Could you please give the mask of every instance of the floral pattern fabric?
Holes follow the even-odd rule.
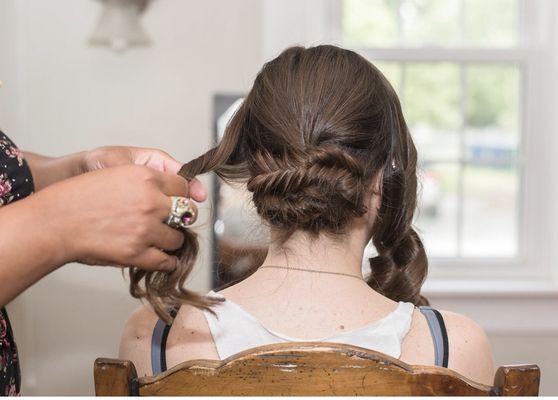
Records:
[[[20,375],[17,348],[13,339],[13,335],[5,309],[0,309],[0,395],[7,396],[14,396],[19,395],[20,387]]]
[[[0,207],[5,206],[10,203],[21,199],[31,194],[34,189],[32,177],[30,170],[23,157],[23,153],[15,146],[15,144],[0,131]],[[12,330],[6,310],[3,307],[0,311],[0,396],[12,396],[19,395],[21,379],[17,348],[14,339]]]

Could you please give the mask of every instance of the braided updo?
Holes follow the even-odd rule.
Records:
[[[427,273],[427,259],[421,240],[411,225],[416,206],[416,150],[406,125],[396,93],[380,71],[369,62],[354,52],[333,46],[326,45],[309,48],[291,47],[264,66],[258,75],[250,92],[230,122],[220,144],[184,166],[179,173],[188,179],[212,171],[226,181],[245,181],[258,213],[266,223],[286,237],[299,230],[315,235],[322,233],[337,235],[345,233],[353,220],[367,214],[373,183],[379,181],[381,201],[370,235],[379,255],[371,260],[370,286],[391,299],[423,304],[427,301],[420,296],[420,289]],[[182,286],[195,260],[198,246],[192,233],[187,231],[181,266],[171,274],[130,270],[132,295],[147,298],[159,314],[168,320],[164,306],[174,306],[184,302],[203,308],[212,306],[210,300],[186,290]]]
[[[366,191],[363,167],[356,159],[338,147],[330,145],[319,147],[310,147],[298,157],[292,157],[287,160],[278,160],[269,154],[256,152],[252,168],[253,174],[247,182],[247,189],[253,193],[253,201],[260,216],[272,226],[289,234],[297,230],[303,230],[317,235],[322,231],[341,233],[353,218],[363,216],[368,211],[364,203]]]

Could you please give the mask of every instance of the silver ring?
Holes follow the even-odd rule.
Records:
[[[198,215],[198,211],[196,206],[190,199],[183,197],[175,196],[171,197],[172,202],[171,209],[166,224],[173,228],[178,229],[185,229],[196,221]]]

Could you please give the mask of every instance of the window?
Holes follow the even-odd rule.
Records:
[[[415,223],[421,233],[430,256],[439,259],[517,259],[521,253],[520,243],[522,183],[522,118],[524,106],[520,100],[525,66],[528,62],[522,50],[521,0],[337,0],[336,7],[338,42],[369,58],[386,76],[399,94],[406,119],[418,149],[421,184],[420,206]]]

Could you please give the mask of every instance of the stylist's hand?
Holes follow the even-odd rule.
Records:
[[[196,180],[189,182],[175,174],[179,164],[163,153],[143,152],[139,150],[120,150],[103,153],[92,161],[92,169],[110,167],[83,174],[51,185],[29,198],[36,203],[38,223],[50,229],[63,262],[77,261],[97,265],[132,266],[148,270],[173,270],[177,264],[177,258],[164,252],[179,249],[183,242],[183,234],[165,224],[171,208],[171,196],[188,196],[197,201],[205,201],[206,193],[200,182]],[[131,160],[148,166],[130,165],[113,167],[122,164],[130,164]],[[160,166],[164,172],[154,169],[155,164]]]
[[[40,191],[52,184],[89,172],[112,167],[130,165],[145,166],[155,170],[176,174],[181,167],[181,163],[163,151],[155,149],[118,146],[107,146],[88,151],[79,152],[59,157],[48,157],[30,152],[25,152],[25,157],[32,171],[35,190]],[[204,190],[198,194],[205,198]]]
[[[149,167],[158,170],[176,174],[180,168],[182,164],[165,152],[160,150],[147,148],[116,146],[105,146],[84,153],[81,164],[83,172],[89,172],[104,168],[127,165],[140,165]]]

